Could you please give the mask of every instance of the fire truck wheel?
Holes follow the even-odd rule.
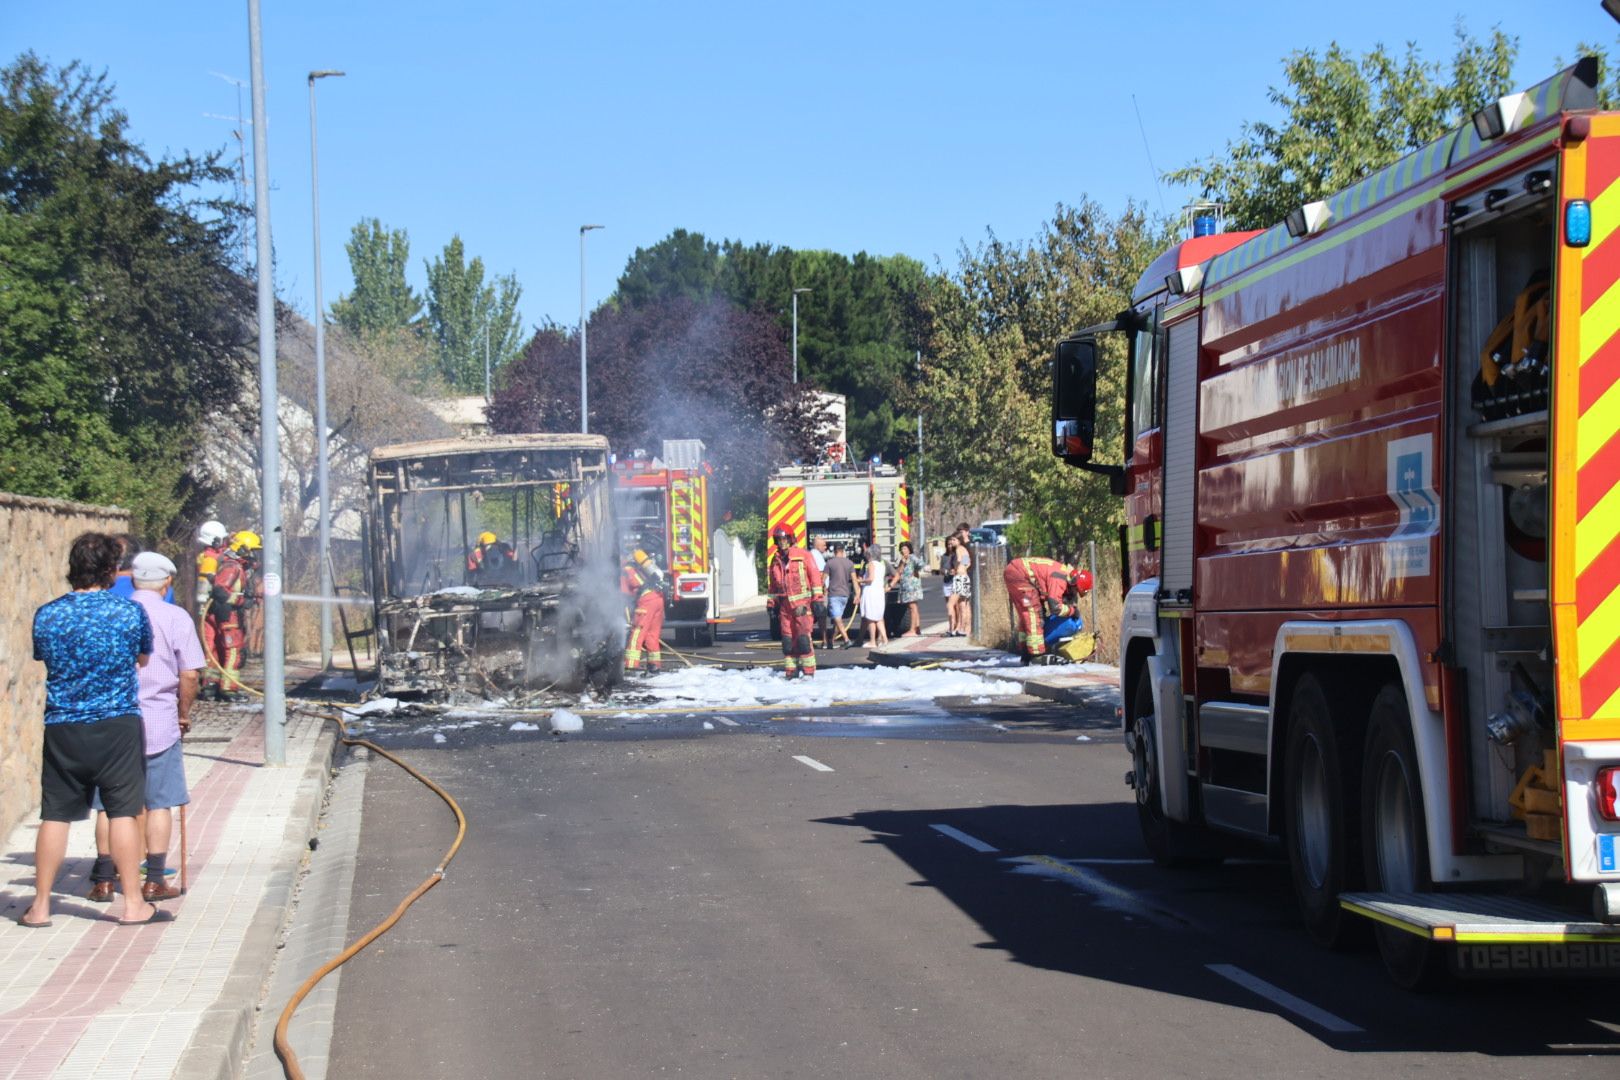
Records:
[[[1157,728],[1149,674],[1145,665],[1137,680],[1132,700],[1131,719],[1133,770],[1138,819],[1145,845],[1157,865],[1172,867],[1208,866],[1222,862],[1223,855],[1212,849],[1210,839],[1186,824],[1167,819],[1164,814],[1157,765]]]
[[[1363,767],[1361,795],[1365,873],[1369,891],[1400,893],[1424,892],[1432,888],[1426,837],[1426,825],[1416,753],[1411,736],[1409,714],[1401,686],[1390,683],[1377,694],[1370,711]],[[1443,950],[1428,939],[1382,924],[1373,928],[1379,951],[1389,974],[1398,985],[1408,989],[1430,989],[1444,982],[1446,975]]]
[[[1359,787],[1350,774],[1360,766],[1356,746],[1343,747],[1321,681],[1307,673],[1297,681],[1292,695],[1285,755],[1285,841],[1293,884],[1307,931],[1318,943],[1333,949],[1345,949],[1364,941],[1365,928],[1361,920],[1344,912],[1339,903],[1339,894],[1359,888],[1362,876],[1357,794]]]

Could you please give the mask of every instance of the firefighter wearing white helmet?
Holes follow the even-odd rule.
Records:
[[[226,549],[229,531],[224,524],[216,520],[211,520],[201,524],[196,538],[202,547],[196,558],[196,596],[199,614],[203,613],[203,607],[207,602],[214,577],[218,569],[219,561]]]

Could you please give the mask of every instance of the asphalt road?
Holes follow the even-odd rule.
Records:
[[[344,970],[330,1075],[352,1077],[1369,1077],[1414,1070],[1441,1077],[1613,1075],[1620,1062],[1620,999],[1611,983],[1556,982],[1471,985],[1428,998],[1390,988],[1373,953],[1322,953],[1295,925],[1285,868],[1261,855],[1205,871],[1165,871],[1146,863],[1122,776],[1128,764],[1107,701],[1082,711],[1019,698],[984,707],[961,699],[936,707],[593,719],[583,737],[554,738],[493,725],[450,731],[442,745],[402,724],[379,734],[461,799],[471,821],[469,840],[446,878],[394,930]],[[442,804],[397,770],[380,765],[369,772],[351,928],[375,923],[438,861],[451,832]]]

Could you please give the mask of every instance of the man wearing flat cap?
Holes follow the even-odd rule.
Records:
[[[183,609],[163,599],[177,571],[174,563],[158,552],[142,552],[133,558],[131,574],[134,586],[133,600],[146,612],[153,631],[153,647],[149,663],[138,672],[139,702],[145,740],[145,812],[146,878],[141,891],[145,901],[174,900],[182,892],[166,882],[166,863],[172,831],[174,808],[189,803],[180,739],[190,727],[190,712],[198,694],[205,660],[194,624]],[[103,841],[107,818],[103,812],[97,819],[98,858],[91,875],[91,901],[111,902],[115,886],[109,848]]]

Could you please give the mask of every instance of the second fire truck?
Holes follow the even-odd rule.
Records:
[[[634,456],[617,460],[613,466],[615,510],[624,554],[639,548],[653,555],[659,566],[672,574],[673,598],[667,610],[665,626],[698,645],[712,645],[718,612],[718,592],[710,546],[710,479],[713,472],[705,459],[705,446],[700,440],[664,440],[661,458]]]
[[[1210,859],[1212,833],[1282,840],[1305,925],[1321,943],[1343,945],[1371,920],[1385,964],[1400,984],[1420,986],[1445,973],[1620,973],[1620,114],[1595,111],[1596,62],[1586,59],[1550,80],[1485,106],[1468,124],[1266,231],[1190,238],[1159,258],[1139,283],[1129,311],[1062,341],[1055,356],[1053,450],[1070,463],[1105,474],[1125,501],[1122,698],[1139,818],[1148,846],[1161,861]],[[1093,458],[1098,353],[1106,335],[1122,335],[1129,349],[1124,464],[1103,466]]]

